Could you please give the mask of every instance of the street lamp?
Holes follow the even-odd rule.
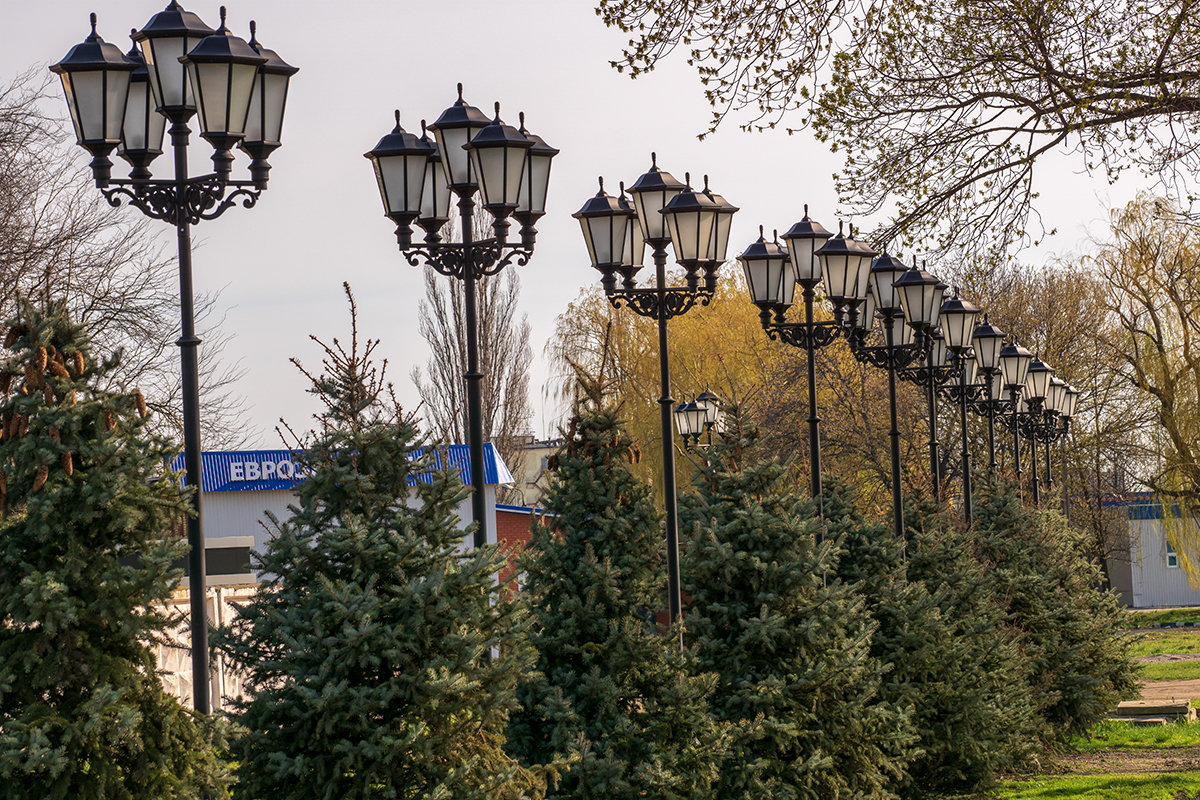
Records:
[[[238,202],[251,209],[267,186],[267,154],[278,146],[288,82],[297,70],[233,34],[227,29],[225,7],[220,8],[221,25],[215,32],[174,0],[131,37],[141,51],[127,56],[97,35],[95,14],[91,15],[91,34],[50,69],[61,78],[78,143],[94,156],[90,164],[95,184],[112,207],[127,203],[151,218],[172,224],[177,230],[180,289],[181,336],[177,341],[181,357],[185,473],[194,513],[187,519],[194,707],[203,714],[210,710],[201,478],[199,387],[191,256],[191,226],[218,217]],[[248,131],[259,131],[247,119],[252,106],[271,120],[274,139],[266,149],[262,140],[245,144],[252,158],[250,180],[231,180],[232,147],[244,143]],[[213,147],[214,173],[188,177],[189,121],[199,108],[201,134]],[[161,152],[165,122],[169,121],[175,173],[171,178],[154,179],[149,166]],[[111,178],[113,149],[132,167],[129,179]],[[273,64],[270,83],[262,73]]]
[[[1000,371],[999,358],[1005,336],[1004,332],[990,322],[985,314],[984,321],[975,328],[972,337],[972,347],[985,390],[984,398],[972,406],[973,410],[982,410],[986,415],[988,422],[989,474],[994,480],[996,471],[995,416],[1003,400],[1002,393],[1002,382],[998,380]]]
[[[976,363],[971,352],[972,338],[980,308],[969,301],[962,299],[956,291],[955,297],[944,301],[940,311],[941,325],[947,347],[953,356],[959,380],[952,391],[960,406],[961,456],[964,519],[970,524],[972,516],[971,476],[967,424],[967,406],[970,401],[976,399],[974,392],[978,385],[974,378]]]
[[[1011,413],[1011,425],[1014,437],[1014,464],[1016,481],[1019,491],[1021,486],[1020,435],[1019,431],[1020,395],[1025,386],[1026,376],[1033,354],[1014,340],[1001,349],[998,356],[1001,378],[1004,389],[1008,391]]]
[[[403,129],[397,111],[395,128],[364,156],[372,161],[386,218],[396,224],[396,239],[402,254],[410,266],[430,266],[438,273],[463,282],[467,359],[465,379],[475,547],[483,547],[488,542],[483,446],[482,377],[479,367],[476,284],[482,277],[496,274],[511,263],[524,266],[532,255],[536,237],[535,223],[544,213],[552,158],[559,152],[525,130],[522,114],[520,130],[502,122],[497,102],[493,119],[464,101],[460,82],[457,100],[418,136]],[[440,232],[449,217],[450,193],[457,197],[462,241],[444,242]],[[492,236],[478,239],[473,228],[476,194],[493,219]],[[507,242],[510,215],[521,223],[519,246]],[[411,226],[414,222],[426,232],[422,243],[414,245]]]
[[[714,430],[720,431],[722,413],[719,398],[710,391],[706,390],[693,400],[680,403],[674,410],[677,427],[685,448],[689,451],[697,449],[710,447],[712,443],[712,434]],[[706,444],[700,444],[701,433],[708,435]]]
[[[675,461],[671,419],[675,401],[671,398],[667,337],[667,321],[688,311],[698,302],[707,306],[715,292],[717,271],[726,258],[729,225],[736,208],[707,188],[698,192],[690,186],[690,175],[683,184],[657,166],[656,154],[651,153],[652,166],[627,189],[633,203],[605,194],[602,180],[599,192],[574,215],[581,223],[592,266],[601,273],[604,291],[614,309],[627,306],[640,316],[656,319],[658,328],[661,395],[659,399],[662,442],[668,578],[668,605],[672,624],[681,617]],[[641,268],[645,245],[651,246],[655,269],[655,284],[647,287],[637,287],[636,273]],[[667,246],[672,246],[677,263],[685,269],[685,286],[677,287],[666,284]]]
[[[1035,505],[1040,502],[1040,489],[1037,468],[1037,441],[1035,429],[1040,421],[1043,411],[1043,406],[1050,388],[1050,383],[1054,370],[1037,356],[1029,364],[1024,387],[1024,394],[1028,409],[1018,420],[1026,426],[1026,436],[1031,439],[1031,467],[1033,500]]]
[[[930,471],[935,502],[941,501],[941,467],[937,434],[937,387],[948,378],[950,367],[946,362],[945,339],[938,327],[940,312],[946,285],[928,272],[918,268],[914,257],[913,266],[895,282],[907,323],[921,334],[921,365],[901,370],[900,377],[925,388],[928,410]]]

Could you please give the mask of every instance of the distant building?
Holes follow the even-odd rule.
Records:
[[[273,533],[266,512],[285,522],[297,501],[295,488],[304,478],[288,450],[256,450],[231,452],[206,452],[202,454],[203,527],[204,531],[208,619],[217,626],[232,621],[235,607],[253,596],[260,577],[252,567],[250,551],[264,551]],[[508,543],[509,531],[516,532],[513,553],[528,539],[529,511],[523,515],[523,523],[510,521],[510,513],[497,514],[496,489],[515,480],[491,443],[484,443],[484,467],[488,542]],[[176,644],[159,646],[158,659],[165,687],[184,703],[191,703],[192,693],[189,626],[186,621],[169,634]],[[225,666],[222,656],[213,659],[212,708],[221,709],[224,699],[241,694],[240,678]],[[470,461],[468,445],[451,445],[436,455],[439,465],[444,457],[452,468],[458,468],[463,483],[470,483]],[[184,583],[169,603],[173,611],[187,612],[190,594]],[[464,531],[473,519],[472,501],[468,495],[456,509]],[[463,548],[473,547],[473,539],[464,532]],[[182,455],[173,466],[182,469]],[[511,566],[503,579],[511,578]]]
[[[516,506],[527,507],[539,507],[549,487],[548,481],[549,477],[548,460],[565,443],[562,438],[543,439],[539,440],[530,435],[519,443],[519,455],[515,458],[512,466],[513,482],[510,487],[506,487],[503,495],[504,499]]]
[[[1114,589],[1118,591],[1126,604],[1135,608],[1148,608],[1178,606],[1200,606],[1200,590],[1192,585],[1177,553],[1168,540],[1163,525],[1164,504],[1153,493],[1137,493],[1118,496],[1113,494],[1102,499],[1104,507],[1125,509],[1128,516],[1129,534],[1128,559],[1114,558],[1108,560],[1109,575]]]

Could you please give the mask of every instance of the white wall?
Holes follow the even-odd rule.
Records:
[[[1192,587],[1184,570],[1180,567],[1168,567],[1167,542],[1161,519],[1130,519],[1131,538],[1130,554],[1133,590],[1133,606],[1139,608],[1173,606],[1200,606],[1200,590]]]

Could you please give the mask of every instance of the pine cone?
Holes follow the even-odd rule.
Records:
[[[74,405],[76,401],[76,392],[72,387],[68,392],[64,399],[64,403],[69,406]]]
[[[12,325],[9,330],[4,341],[4,346],[7,348],[11,348],[26,331],[25,327],[22,325]]]
[[[50,426],[48,434],[49,438],[54,441],[60,441],[60,433],[56,426]]]
[[[146,400],[140,389],[135,391],[133,396],[136,404],[139,415],[141,418],[145,419],[148,413]]]
[[[43,399],[45,405],[49,406],[54,404],[55,398],[53,391],[49,385],[45,385],[43,389]]]
[[[57,377],[70,380],[71,376],[64,366],[56,362],[53,361],[49,363],[49,371]]]
[[[7,435],[7,438],[12,439],[17,437],[20,431],[21,415],[18,414],[11,417],[8,423],[6,431]]]
[[[61,457],[62,465],[64,471],[67,476],[73,475],[73,460],[71,452],[64,452]]]
[[[36,356],[36,364],[39,371],[45,371],[48,361],[48,353],[45,347],[39,346]]]
[[[27,386],[34,389],[41,388],[42,384],[42,374],[33,363],[25,365],[25,381]]]
[[[83,355],[80,351],[76,351],[74,355],[74,364],[77,377],[82,376],[85,370],[85,363]]]
[[[19,415],[18,418],[19,421],[18,436],[23,437],[28,434],[29,426],[29,422],[28,418]]]
[[[110,431],[114,429],[116,425],[115,416],[111,411],[105,410],[103,413],[104,422],[106,429]]]
[[[7,393],[10,391],[13,377],[12,373],[6,372],[0,374],[0,392]]]
[[[37,469],[33,484],[33,491],[39,491],[45,484],[48,478],[48,467],[45,465],[40,465]]]

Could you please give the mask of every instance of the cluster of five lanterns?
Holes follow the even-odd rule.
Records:
[[[258,43],[253,21],[249,42],[236,36],[225,26],[226,10],[221,6],[221,25],[215,32],[193,13],[172,2],[142,29],[130,33],[135,45],[127,54],[101,38],[96,31],[96,14],[91,15],[92,33],[51,68],[62,80],[78,144],[93,154],[91,165],[96,185],[102,188],[110,182],[113,150],[130,164],[132,180],[150,180],[150,163],[161,154],[166,122],[172,122],[172,135],[187,136],[186,121],[198,113],[201,136],[213,145],[214,172],[219,179],[228,179],[235,145],[251,157],[250,172],[257,188],[266,186],[269,155],[279,147],[289,80],[298,70]]]

